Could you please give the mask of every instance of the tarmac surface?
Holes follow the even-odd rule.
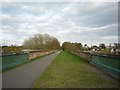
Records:
[[[34,83],[40,76],[43,72],[54,59],[58,54],[60,52],[56,52],[54,53],[38,59],[41,59],[39,60],[38,60],[31,62],[27,64],[21,65],[21,66],[6,72],[2,74],[2,88],[32,88],[32,87]]]

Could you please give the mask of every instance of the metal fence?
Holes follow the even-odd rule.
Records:
[[[25,63],[28,62],[28,54],[22,54],[20,55],[14,55],[2,56],[2,67],[1,65],[0,69],[2,69],[2,71],[5,71],[14,67]]]
[[[120,79],[120,57],[117,55],[109,55],[101,54],[103,55],[99,54],[90,54],[92,55],[90,61],[90,63],[102,69],[109,74],[115,77]]]
[[[93,65],[94,65],[99,68],[101,69],[112,76],[118,79],[120,79],[120,55],[114,55],[110,54],[100,53],[95,52],[93,53],[94,52],[90,53],[83,52],[77,51],[72,51],[71,53],[75,55],[79,56],[85,59],[90,63]]]

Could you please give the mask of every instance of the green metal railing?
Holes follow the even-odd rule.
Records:
[[[108,74],[109,74],[114,77],[118,79],[120,79],[120,55],[110,54],[101,53],[95,52],[87,52],[75,51],[70,52],[75,55],[79,56],[85,59],[91,64],[99,68],[104,71]]]
[[[99,54],[91,54],[91,56],[90,63],[104,70],[104,71],[117,78],[120,79],[120,56],[116,55],[109,55],[101,54],[103,55]]]
[[[2,68],[2,71],[5,71],[10,69],[14,67],[25,63],[28,62],[28,54],[24,54],[20,55],[14,55],[2,56],[2,67],[0,67],[1,70]]]

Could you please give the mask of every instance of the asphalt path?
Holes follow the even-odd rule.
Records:
[[[2,74],[2,88],[32,88],[32,87],[34,83],[40,76],[43,72],[54,59],[58,54],[60,52],[56,52],[54,53],[41,58],[40,59],[33,62],[27,63],[29,64],[22,65],[19,67],[12,70],[6,72]]]

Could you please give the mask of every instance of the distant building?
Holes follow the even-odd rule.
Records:
[[[92,51],[100,51],[100,48],[96,46],[92,46]]]
[[[109,50],[111,53],[120,54],[120,43],[111,43],[109,46]]]

